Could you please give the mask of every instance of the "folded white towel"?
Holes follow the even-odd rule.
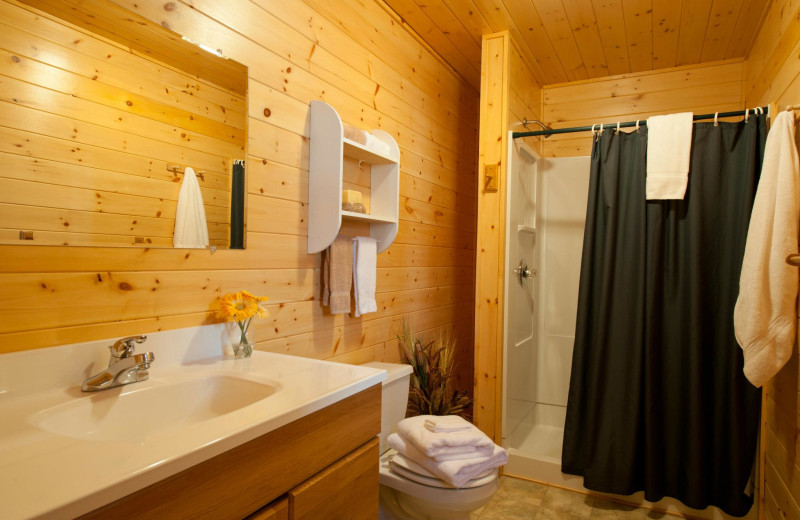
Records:
[[[799,283],[798,268],[785,263],[786,256],[798,250],[798,220],[800,216],[800,162],[795,142],[795,118],[793,112],[780,112],[775,118],[766,143],[761,175],[750,220],[741,273],[739,294],[734,311],[734,327],[737,340],[743,350],[744,360],[744,374],[754,386],[759,387],[771,379],[790,359],[794,347],[796,324],[796,303]]]
[[[428,430],[424,425],[426,420],[436,420],[436,416],[422,415],[404,419],[398,423],[397,428],[399,433],[427,457],[435,458],[440,461],[447,460],[459,460],[465,458],[483,457],[491,454],[494,445],[493,441],[475,426],[467,430],[445,433],[435,433]]]
[[[492,452],[489,456],[473,459],[437,462],[426,456],[421,452],[410,442],[397,433],[393,433],[388,438],[389,445],[403,455],[412,460],[446,482],[456,487],[461,487],[466,483],[489,469],[504,465],[508,459],[508,453],[502,448],[493,444]]]
[[[446,416],[430,416],[431,418],[424,421],[425,428],[432,432],[438,433],[447,432],[451,432],[468,430],[474,427],[473,425],[461,417],[453,415]]]
[[[413,461],[413,460],[398,452],[391,458],[391,468],[399,467],[407,471],[426,477],[438,479],[436,475],[432,473],[422,466]],[[494,470],[490,468],[482,473],[475,476],[472,480],[479,479],[487,476]]]
[[[207,223],[202,195],[194,170],[190,167],[186,167],[179,192],[176,211],[173,243],[175,248],[205,248],[209,244]]]
[[[377,240],[367,237],[355,237],[353,244],[353,283],[355,299],[355,316],[358,317],[364,314],[377,311],[377,305],[375,297],[377,270]]]
[[[648,117],[647,126],[648,141],[647,150],[646,199],[683,199],[687,188],[691,151],[693,113],[688,112],[661,116]]]

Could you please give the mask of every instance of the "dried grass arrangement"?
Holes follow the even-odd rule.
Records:
[[[433,339],[426,343],[411,332],[408,322],[404,319],[398,339],[401,360],[412,366],[411,382],[408,401],[407,416],[428,415],[457,415],[466,416],[473,402],[465,392],[458,392],[451,389],[451,377],[455,368],[454,357],[456,344],[455,339],[451,334],[440,332],[434,335]]]

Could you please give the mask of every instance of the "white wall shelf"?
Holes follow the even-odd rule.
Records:
[[[313,254],[326,249],[337,237],[344,219],[366,222],[370,223],[370,236],[378,241],[377,249],[380,253],[389,247],[397,234],[399,203],[399,146],[389,134],[381,130],[372,130],[372,135],[389,145],[389,154],[378,153],[354,141],[344,138],[342,121],[334,108],[322,101],[311,101],[310,108],[309,204],[308,253]],[[370,215],[342,210],[342,178],[344,157],[352,158],[370,165]]]

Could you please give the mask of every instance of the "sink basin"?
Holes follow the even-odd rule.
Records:
[[[41,429],[60,435],[87,440],[114,441],[141,441],[149,436],[182,426],[187,426],[219,417],[260,401],[275,393],[277,389],[274,385],[230,375],[215,374],[169,384],[154,382],[149,386],[128,385],[117,390],[107,390],[35,413],[29,420]]]

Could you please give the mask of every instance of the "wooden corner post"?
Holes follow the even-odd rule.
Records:
[[[474,388],[474,423],[497,442],[501,441],[503,313],[505,230],[508,129],[509,61],[510,34],[505,31],[483,36],[482,45],[479,142],[478,208],[476,274]]]

